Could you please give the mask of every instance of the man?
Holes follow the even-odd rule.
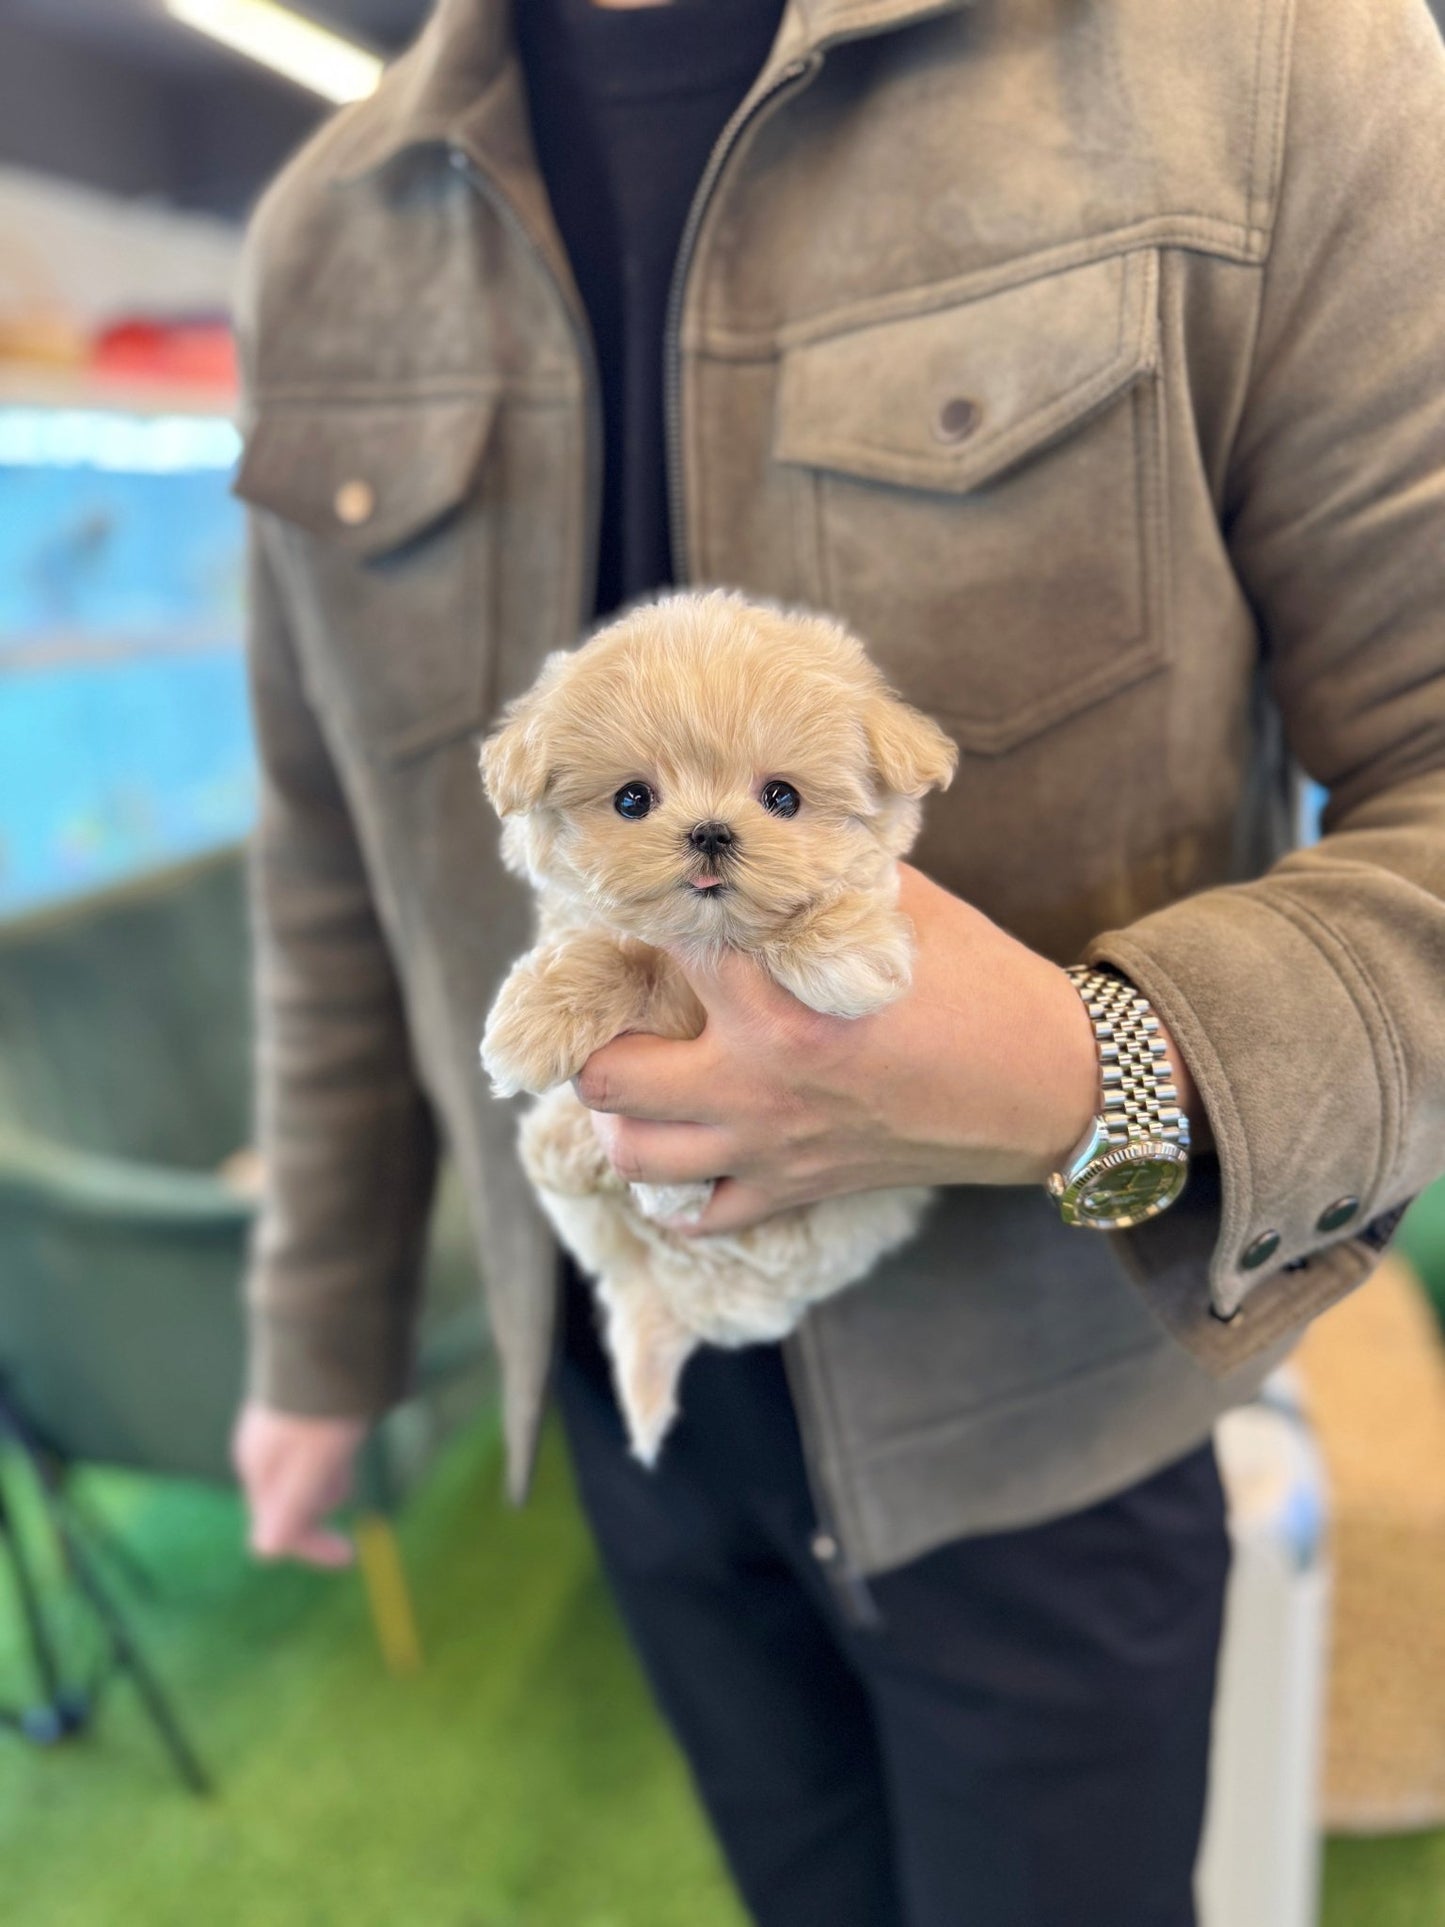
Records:
[[[618,1601],[755,1918],[767,1927],[1184,1927],[1197,1840],[1226,1549],[1209,1433],[1317,1313],[1365,1278],[1405,1201],[1445,1163],[1445,392],[1438,345],[1445,290],[1445,57],[1422,0],[970,0],[692,0],[627,12],[532,0],[445,0],[415,50],[290,168],[258,214],[242,326],[250,419],[240,490],[255,509],[254,691],[265,782],[256,866],[267,1200],[251,1286],[254,1378],[237,1440],[260,1552],[335,1562],[346,1548],[324,1525],[366,1423],[401,1393],[438,1124],[472,1192],[497,1344],[513,1492],[523,1490],[549,1380]],[[516,1174],[511,1109],[488,1100],[474,1062],[484,1011],[528,924],[477,788],[476,736],[591,617],[669,581],[718,582],[835,611],[964,751],[954,789],[933,801],[904,897],[920,938],[915,989],[894,1011],[853,1025],[815,1019],[737,959],[697,982],[709,1025],[695,1045],[615,1039],[578,1079],[614,1163],[631,1178],[722,1177],[700,1237],[837,1190],[920,1181],[949,1187],[919,1238],[776,1349],[698,1357],[658,1471],[627,1460],[582,1289],[554,1290],[554,1252]],[[1290,855],[1290,754],[1330,793],[1323,841]]]

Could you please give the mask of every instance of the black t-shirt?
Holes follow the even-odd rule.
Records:
[[[516,34],[526,77],[539,164],[591,326],[602,392],[605,441],[603,507],[595,607],[597,616],[672,582],[666,481],[663,360],[667,296],[687,214],[713,145],[764,63],[781,18],[784,0],[665,0],[660,4],[609,9],[590,0],[516,0]]]

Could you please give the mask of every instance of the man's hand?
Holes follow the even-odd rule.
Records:
[[[291,1416],[250,1401],[241,1409],[232,1443],[232,1457],[249,1505],[251,1549],[258,1557],[269,1560],[292,1558],[321,1569],[349,1566],[355,1553],[348,1537],[322,1524],[326,1516],[345,1500],[350,1492],[356,1454],[369,1428],[364,1420]]]
[[[741,1229],[786,1208],[844,1192],[919,1184],[1042,1184],[1078,1141],[1099,1104],[1097,1049],[1082,1001],[1060,967],[1022,945],[969,905],[903,865],[900,906],[914,923],[917,945],[912,986],[904,998],[875,1015],[853,1020],[819,1016],[774,984],[751,958],[728,952],[713,971],[687,973],[708,1014],[704,1032],[690,1043],[626,1034],[592,1055],[575,1083],[610,1160],[624,1179],[658,1184],[720,1179],[705,1215],[680,1229],[703,1234]],[[1198,1116],[1192,1085],[1170,1038],[1183,1108]]]

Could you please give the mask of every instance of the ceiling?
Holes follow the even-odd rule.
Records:
[[[199,34],[168,19],[161,0],[0,0],[0,20],[15,20],[161,70],[185,72],[228,65],[234,57]],[[301,8],[314,17],[385,50],[401,47],[411,36],[426,10],[425,0],[322,0]]]
[[[324,103],[168,18],[161,0],[0,0],[0,163],[24,166],[128,195],[142,195],[240,218],[278,166],[327,111]],[[431,0],[290,0],[314,16],[387,54],[408,43],[429,10]],[[1430,0],[1438,16],[1445,14],[1445,0]]]
[[[282,160],[327,111],[326,104],[167,17],[161,0],[0,0],[0,160],[129,194],[150,196],[240,217]],[[386,54],[411,40],[429,9],[429,0],[293,0],[313,16]]]

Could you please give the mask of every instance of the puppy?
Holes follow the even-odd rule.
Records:
[[[486,792],[503,821],[503,859],[539,891],[539,940],[507,976],[487,1021],[481,1055],[497,1095],[540,1094],[521,1124],[521,1159],[558,1234],[596,1284],[619,1396],[635,1453],[650,1465],[675,1414],[682,1366],[701,1342],[733,1347],[785,1337],[811,1304],[864,1277],[881,1255],[914,1234],[931,1193],[918,1189],[865,1192],[786,1211],[744,1233],[685,1238],[656,1221],[700,1216],[712,1185],[629,1186],[613,1171],[569,1082],[595,1050],[626,1030],[688,1040],[701,1033],[705,1016],[680,967],[737,947],[812,1010],[855,1019],[898,999],[911,981],[912,928],[897,907],[897,862],[916,839],[923,794],[952,780],[956,748],[937,726],[893,695],[857,640],[831,620],[715,592],[678,594],[635,607],[573,652],[555,653],[482,749]]]

